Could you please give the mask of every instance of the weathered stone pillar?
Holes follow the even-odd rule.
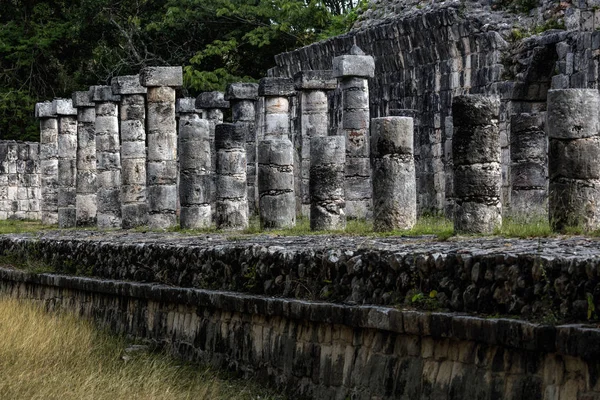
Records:
[[[74,92],[72,96],[73,106],[77,108],[77,161],[76,165],[77,169],[76,190],[76,226],[89,226],[96,225],[97,221],[97,194],[96,157],[95,118],[96,118],[95,105],[92,99],[92,91],[84,91]]]
[[[342,136],[315,136],[311,138],[310,157],[311,162],[310,171],[310,188],[311,200],[310,223],[311,230],[340,230],[345,229],[346,223],[344,189],[344,183],[346,151],[345,147],[346,139]]]
[[[55,99],[52,103],[53,112],[58,116],[58,222],[59,228],[70,228],[76,226],[76,180],[77,170],[76,166],[77,144],[77,110],[73,107],[71,99]]]
[[[211,195],[210,191],[212,186],[210,128],[208,121],[200,118],[196,111],[194,98],[182,98],[177,101],[177,112],[179,116],[179,153],[180,175],[179,194],[181,208],[180,213],[180,226],[184,229],[197,229],[210,227],[212,221],[211,204]]]
[[[371,157],[373,192],[373,214],[375,231],[384,231],[404,229],[410,229],[415,225],[417,217],[415,166],[413,152],[413,119],[409,117],[385,117],[371,119]]]
[[[120,199],[121,185],[121,168],[118,115],[118,103],[121,97],[113,94],[111,86],[91,86],[92,98],[95,103],[96,162],[97,176],[97,227],[101,229],[121,227],[121,203]]]
[[[478,95],[464,95],[454,97],[452,106],[453,122],[454,126],[452,148],[454,172],[455,205],[454,218],[454,228],[456,233],[493,233],[496,228],[500,228],[502,223],[501,182],[501,152],[498,119],[500,102],[497,98]]]
[[[345,55],[334,58],[333,63],[333,76],[338,78],[342,93],[342,120],[340,134],[346,137],[345,193],[347,206],[346,213],[349,218],[364,218],[370,215],[371,209],[371,174],[369,158],[369,99],[368,78],[374,77],[375,66],[373,57],[365,55],[359,47],[353,46],[350,55]]]
[[[293,149],[291,141],[285,137],[281,139],[268,139],[260,142],[258,148],[258,182],[260,219],[262,228],[268,229],[273,228],[289,228],[294,226],[296,222],[296,201],[294,189]]]
[[[511,162],[510,171],[511,186],[510,215],[520,221],[526,222],[532,219],[547,218],[547,179],[548,173],[547,164],[548,160],[547,156],[548,140],[544,128],[544,118],[542,114],[528,114],[524,113],[511,116],[510,135],[510,154]]]
[[[289,103],[288,97],[294,93],[294,89],[293,80],[288,78],[262,78],[259,82],[258,95],[264,97],[265,106],[264,109],[264,125],[263,129],[264,135],[264,139],[273,139],[290,138],[290,126]]]
[[[177,197],[177,132],[175,114],[175,89],[183,85],[182,67],[147,67],[140,72],[140,84],[147,87],[147,173],[148,223],[149,227],[164,229],[176,225]]]
[[[315,70],[313,71],[302,71],[294,75],[295,89],[300,92],[299,106],[300,110],[300,134],[297,138],[294,147],[299,150],[297,155],[299,171],[297,175],[300,183],[298,197],[301,202],[301,214],[308,217],[310,213],[310,195],[309,186],[310,164],[310,141],[313,136],[328,136],[329,121],[328,98],[327,91],[335,90],[337,86],[337,81],[333,76],[333,72],[329,70]]]
[[[231,105],[233,123],[245,123],[249,125],[249,135],[246,140],[247,173],[248,195],[248,203],[250,215],[258,215],[258,209],[257,172],[257,133],[255,124],[256,118],[256,101],[258,97],[258,84],[252,83],[234,83],[227,86],[225,97]]]
[[[212,92],[204,92],[197,96],[195,105],[197,112],[201,112],[201,118],[206,119],[209,123],[209,133],[211,153],[211,186],[210,190],[211,206],[211,211],[213,214],[213,221],[214,221],[216,209],[216,190],[215,186],[216,178],[216,162],[215,137],[215,129],[216,125],[223,123],[223,110],[230,108],[230,103],[224,99],[224,95],[222,92],[214,91]]]
[[[35,116],[40,119],[40,156],[41,178],[41,201],[42,223],[49,225],[58,223],[58,123],[57,116],[53,113],[52,106],[52,102],[45,102],[41,103],[37,103],[35,109]]]
[[[248,124],[240,124],[224,123],[216,126],[215,137],[217,178],[216,183],[216,225],[218,229],[235,230],[242,230],[248,227],[248,214],[246,168],[245,142],[248,132]]]
[[[148,89],[140,84],[139,75],[113,77],[111,82],[113,93],[122,96],[119,110],[120,120],[121,146],[121,203],[122,227],[128,229],[146,225],[148,221],[146,153],[145,106],[145,95]]]
[[[561,231],[568,227],[578,227],[588,231],[600,229],[600,161],[599,112],[600,103],[598,89],[561,89],[549,91],[547,100],[547,129],[549,140],[548,164],[549,168],[549,217],[552,228],[556,231]]]

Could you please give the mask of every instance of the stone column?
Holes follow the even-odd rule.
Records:
[[[294,189],[293,149],[291,141],[286,138],[282,139],[268,139],[260,142],[258,148],[258,182],[260,219],[262,228],[268,229],[273,228],[290,228],[296,225],[296,201]]]
[[[58,223],[58,123],[57,116],[53,113],[52,106],[52,102],[45,102],[41,103],[37,103],[35,109],[35,116],[40,119],[40,157],[41,179],[41,214],[43,224],[49,225]]]
[[[500,101],[495,97],[488,97],[480,95],[464,95],[454,97],[452,107],[453,122],[454,128],[452,146],[454,173],[455,207],[454,214],[454,228],[456,233],[479,233],[488,234],[493,233],[496,228],[500,228],[502,223],[501,182],[501,153],[498,120]]]
[[[369,99],[368,78],[374,77],[375,66],[373,57],[365,55],[359,47],[353,46],[350,55],[345,55],[334,58],[333,63],[333,75],[338,79],[342,94],[342,120],[340,134],[346,137],[346,151],[345,192],[347,208],[346,212],[349,218],[367,218],[371,212],[371,174],[369,158]]]
[[[312,230],[343,230],[346,226],[344,187],[345,166],[346,152],[345,146],[346,140],[344,136],[316,136],[311,138],[310,192],[311,196],[310,226]]]
[[[177,101],[177,112],[179,116],[179,145],[180,182],[179,191],[181,208],[180,213],[180,226],[184,229],[198,229],[210,227],[212,220],[210,191],[212,186],[210,128],[208,121],[200,118],[196,111],[194,98],[182,98]]]
[[[600,161],[599,112],[600,103],[598,89],[561,89],[548,91],[547,112],[547,129],[549,140],[548,164],[549,168],[549,217],[552,228],[556,231],[561,231],[568,227],[577,227],[589,231],[600,229]]]
[[[257,135],[255,123],[256,119],[256,101],[258,97],[258,84],[252,83],[234,83],[227,86],[225,97],[231,105],[233,123],[245,123],[249,125],[249,135],[246,140],[247,173],[248,195],[248,202],[250,215],[258,215],[258,209],[257,172]]]
[[[76,179],[77,171],[76,166],[77,144],[77,111],[73,106],[71,99],[55,99],[52,103],[53,111],[58,117],[58,222],[59,228],[70,228],[76,226]]]
[[[96,116],[95,109],[95,105],[92,99],[92,94],[90,90],[84,91],[74,92],[72,98],[73,106],[77,108],[77,155],[76,204],[76,226],[95,226],[97,222],[97,198],[96,155],[95,120]]]
[[[224,95],[222,92],[214,91],[212,92],[205,92],[197,96],[195,105],[197,112],[201,112],[201,118],[206,119],[209,123],[209,134],[211,153],[211,170],[212,182],[210,190],[211,206],[211,210],[213,214],[213,219],[214,221],[216,211],[215,196],[216,190],[215,186],[216,176],[216,162],[215,139],[215,126],[224,122],[223,110],[230,108],[230,103],[224,99]]]
[[[548,140],[544,128],[544,118],[542,114],[523,114],[512,115],[510,129],[510,154],[511,162],[510,171],[511,189],[510,212],[511,216],[525,222],[542,217],[545,219],[547,215],[547,189],[548,183],[547,156]]]
[[[264,125],[263,129],[264,135],[264,139],[273,139],[290,138],[289,96],[294,93],[294,87],[292,79],[286,78],[262,78],[259,82],[258,95],[264,97]]]
[[[149,67],[142,70],[140,74],[140,85],[147,87],[147,171],[148,223],[149,227],[163,229],[176,225],[177,197],[177,132],[175,114],[175,102],[176,94],[175,89],[183,85],[182,67]]]
[[[413,152],[413,119],[409,117],[384,117],[371,119],[371,159],[373,190],[373,214],[375,231],[403,230],[410,229],[415,225],[417,217],[415,166]]]
[[[121,203],[120,199],[121,185],[121,168],[118,115],[118,104],[120,97],[113,94],[111,86],[91,86],[92,98],[95,103],[95,110],[96,116],[95,123],[96,145],[97,195],[97,227],[101,229],[121,227]]]
[[[300,184],[298,196],[301,202],[301,215],[306,216],[310,215],[310,196],[309,185],[310,163],[310,141],[313,136],[328,136],[329,121],[328,98],[327,91],[335,90],[337,86],[337,81],[333,76],[333,72],[329,70],[316,70],[312,71],[302,71],[294,75],[295,88],[300,94],[299,106],[300,110],[300,133],[294,145],[297,150],[296,157],[298,161],[296,166],[300,169],[297,175]]]
[[[218,229],[237,230],[242,230],[248,227],[248,211],[247,194],[245,141],[248,133],[248,124],[238,124],[224,123],[216,126],[215,137],[217,178],[216,183],[216,225]]]
[[[113,78],[111,82],[113,93],[122,97],[119,110],[120,120],[121,146],[121,203],[122,227],[126,229],[147,225],[148,220],[146,154],[145,103],[146,88],[140,84],[139,75],[127,75]]]

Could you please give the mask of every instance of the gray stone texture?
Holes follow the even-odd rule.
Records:
[[[359,54],[360,50],[354,47],[350,50],[352,54],[336,57],[333,61],[333,75],[338,78],[342,101],[342,113],[339,134],[346,137],[346,176],[345,185],[346,213],[349,218],[358,219],[371,217],[372,210],[371,187],[371,171],[369,163],[369,122],[370,118],[369,103],[369,86],[367,78],[372,76],[374,69],[373,57]]]
[[[52,113],[52,102],[36,103],[35,115],[40,119],[40,157],[41,179],[41,213],[42,223],[48,225],[58,224],[58,120],[56,114]],[[11,200],[9,195],[7,201]]]
[[[95,226],[97,223],[97,205],[96,164],[95,105],[92,99],[92,92],[88,91],[73,92],[73,103],[77,110],[77,145],[76,166],[77,170],[76,187],[76,226]]]
[[[121,214],[121,165],[118,116],[120,96],[114,95],[108,96],[113,91],[110,86],[101,87],[93,86],[93,100],[95,104],[95,117],[96,167],[96,190],[97,212],[96,217],[97,227],[101,229],[120,228],[122,223]]]
[[[178,141],[180,172],[179,195],[181,208],[180,213],[180,225],[182,229],[198,229],[210,227],[212,222],[211,202],[212,176],[211,172],[212,164],[211,160],[210,125],[208,121],[202,118],[193,110],[185,107],[185,103],[195,103],[192,97],[178,100],[179,118],[179,132]]]
[[[281,139],[268,139],[258,143],[258,183],[260,222],[263,229],[271,229],[290,228],[296,225],[296,199],[294,189],[294,155],[292,143],[288,138]]]
[[[139,75],[114,77],[111,81],[113,92],[122,96],[119,111],[121,145],[120,149],[121,163],[121,208],[122,228],[129,229],[147,225],[148,217],[146,153],[146,106],[145,95],[148,89],[140,84]]]
[[[228,109],[230,106],[229,102],[225,100],[223,92],[215,91],[210,92],[206,92],[200,93],[196,99],[195,106],[199,109]]]
[[[13,219],[41,219],[41,176],[39,143],[5,140],[0,142],[0,220]]]
[[[299,170],[296,178],[300,180],[298,199],[301,203],[301,215],[310,217],[310,187],[309,183],[310,167],[310,141],[312,136],[327,136],[329,125],[329,105],[327,92],[337,88],[337,79],[333,78],[332,70],[320,70],[316,71],[301,71],[294,75],[295,87],[299,92],[299,119],[300,124],[299,135],[295,136],[294,146],[297,150],[298,166]]]
[[[142,86],[149,87],[165,87],[178,88],[183,85],[183,74],[182,67],[178,66],[173,67],[167,66],[159,66],[157,67],[147,67],[141,70],[139,76],[139,82]]]
[[[344,136],[315,136],[311,138],[310,155],[310,193],[311,199],[310,222],[311,230],[343,230],[346,226],[344,179],[346,152],[345,146],[346,140]]]
[[[476,95],[464,95],[453,97],[453,124],[454,128],[452,146],[454,177],[454,194],[455,198],[454,215],[454,228],[456,233],[478,233],[489,234],[502,225],[501,180],[500,138],[498,126],[499,99],[495,97]]]
[[[371,159],[373,190],[373,225],[375,231],[405,230],[410,229],[415,225],[417,217],[415,168],[413,152],[413,119],[409,117],[383,117],[371,119]]]
[[[513,115],[510,120],[511,126],[510,132],[511,166],[511,188],[510,215],[518,221],[528,221],[545,219],[548,211],[547,204],[548,174],[548,139],[544,129],[544,123],[545,115],[541,113],[535,114],[523,113]]]
[[[177,197],[177,132],[175,114],[175,88],[168,86],[148,86],[147,97],[147,166],[146,174],[148,213],[148,225],[152,228],[165,229],[176,225]],[[171,84],[175,81],[164,78],[164,82]],[[145,83],[140,75],[141,83]]]
[[[562,231],[569,227],[577,227],[589,231],[600,229],[600,169],[597,164],[600,157],[599,116],[600,96],[597,89],[555,89],[548,92],[547,132],[549,140],[548,162],[549,176],[549,217],[552,228],[556,231]]]
[[[225,230],[242,230],[248,227],[248,207],[246,173],[247,168],[246,155],[246,138],[249,133],[247,123],[224,123],[216,126],[215,133],[216,163],[216,204],[215,221],[217,228]]]
[[[290,103],[289,98],[294,92],[294,87],[293,80],[285,78],[262,78],[259,82],[258,94],[264,98],[264,114],[263,121],[264,125],[261,128],[264,139],[279,138],[291,138],[290,115]]]

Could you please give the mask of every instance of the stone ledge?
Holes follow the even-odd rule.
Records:
[[[590,360],[600,358],[600,329],[589,325],[577,324],[552,326],[511,319],[492,319],[449,313],[413,311],[374,306],[352,306],[292,299],[284,299],[222,291],[172,287],[164,285],[110,280],[49,274],[35,274],[0,267],[0,280],[55,287],[74,290],[137,298],[152,301],[196,306],[228,312],[255,314],[271,317],[282,317],[319,323],[347,325],[354,328],[372,329],[439,339],[446,338],[471,341],[491,345],[497,345],[522,350],[568,355]]]

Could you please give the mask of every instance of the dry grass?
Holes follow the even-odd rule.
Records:
[[[126,343],[121,339],[96,330],[91,323],[80,320],[71,315],[47,313],[31,303],[0,297],[0,394],[3,399],[95,399],[272,399],[281,398],[270,394],[247,381],[225,379],[206,368],[178,364],[167,356],[141,352],[125,362],[122,357]]]

